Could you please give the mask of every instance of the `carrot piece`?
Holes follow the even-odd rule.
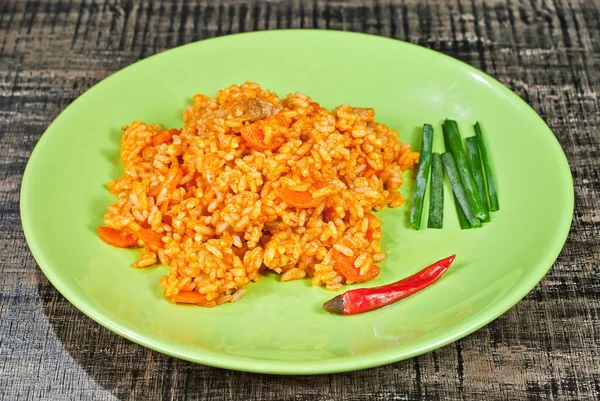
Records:
[[[180,291],[179,293],[171,298],[174,302],[181,303],[194,304],[203,305],[209,303],[205,295],[201,294],[196,291]]]
[[[324,180],[320,180],[322,181],[318,181],[312,185],[313,190],[316,190],[321,189],[327,186],[328,184],[328,182]]]
[[[374,237],[373,235],[376,231],[377,232],[381,233],[381,227],[382,225],[380,221],[372,213],[368,212],[364,214],[366,215],[365,216],[368,220],[368,228],[365,234],[365,238],[370,241],[373,241]],[[380,235],[379,238],[381,237]]]
[[[152,139],[152,145],[154,146],[158,146],[164,143],[166,143],[171,142],[173,135],[175,135],[179,134],[179,130],[175,129],[170,129],[154,136]]]
[[[245,140],[248,147],[261,151],[272,150],[277,148],[282,145],[285,141],[284,137],[278,136],[273,138],[270,143],[266,143],[263,128],[268,125],[272,127],[278,125],[283,126],[285,123],[283,116],[278,114],[266,119],[250,124],[241,128],[240,132],[243,139]]]
[[[159,210],[163,215],[168,211],[171,194],[177,189],[177,186],[183,176],[183,171],[179,169],[178,170],[173,179],[169,181],[167,177],[167,181],[161,185],[161,189],[158,191],[160,194],[160,190],[162,190],[162,187],[166,187],[167,191],[167,197],[165,201],[159,206]],[[169,175],[173,174],[170,171]]]
[[[162,216],[162,221],[163,223],[168,225],[172,225],[172,223],[173,219],[171,215],[166,215],[166,214]]]
[[[383,170],[381,169],[375,169],[369,165],[368,165],[363,172],[363,177],[368,178],[370,178],[375,175],[381,172]]]
[[[335,251],[334,261],[335,260],[334,266],[334,270],[343,275],[348,280],[350,280],[356,283],[366,282],[378,276],[380,272],[380,268],[376,265],[373,264],[369,270],[363,275],[360,275],[359,270],[354,266],[354,262],[355,258],[352,258],[345,255],[338,251]]]
[[[158,196],[162,189],[166,187],[166,192],[169,200],[171,195],[176,189],[184,174],[183,172],[177,164],[172,164],[169,170],[169,172],[165,180],[162,184],[151,187],[150,195],[155,197]]]
[[[296,191],[286,188],[276,188],[277,195],[287,204],[299,208],[313,208],[319,205],[323,201],[324,197],[319,197],[315,198],[309,191]],[[321,189],[328,185],[326,181],[319,181],[312,185],[313,190]]]
[[[143,229],[134,233],[139,239],[145,241],[146,247],[152,249],[150,250],[155,250],[160,249],[164,247],[164,243],[163,243],[161,234],[155,232],[150,229]]]
[[[253,124],[241,128],[241,135],[246,141],[248,147],[261,151],[270,150],[276,149],[284,143],[284,139],[280,137],[274,138],[270,144],[266,144],[264,141],[265,139],[264,132],[259,128]]]
[[[364,275],[360,275],[360,270],[353,265],[357,257],[350,257],[335,249],[333,250],[334,266],[334,270],[343,275],[348,280],[358,283],[368,281],[378,276],[380,272],[380,268],[376,265],[374,263]],[[350,247],[349,241],[344,241],[343,245]]]
[[[193,180],[191,180],[182,185],[186,192],[192,191],[191,190],[196,184],[197,183]]]
[[[179,168],[174,178],[170,183],[167,190],[168,190],[169,193],[173,193],[177,187],[177,186],[183,177],[184,174],[182,170],[180,169]]]
[[[114,229],[109,227],[99,226],[98,229],[98,234],[102,240],[111,245],[124,248],[129,247],[134,247],[137,243],[137,239],[132,235],[120,230]]]
[[[373,176],[376,172],[376,170],[369,166],[367,166],[364,171],[363,173],[363,177],[369,178]]]
[[[306,191],[297,191],[291,190],[287,188],[276,188],[277,195],[287,204],[299,208],[313,208],[320,204],[323,198],[313,198],[310,192]]]

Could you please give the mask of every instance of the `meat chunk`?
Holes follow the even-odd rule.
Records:
[[[265,100],[254,98],[240,97],[242,98],[235,99],[224,104],[216,111],[216,116],[223,118],[232,118],[241,119],[243,122],[248,121],[252,122],[272,115],[274,106],[273,104]]]

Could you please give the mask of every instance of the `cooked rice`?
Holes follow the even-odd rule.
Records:
[[[158,262],[170,265],[170,274],[160,279],[166,297],[174,301],[179,291],[195,291],[205,296],[205,307],[235,301],[245,295],[247,283],[259,281],[262,271],[270,270],[280,274],[282,282],[311,276],[314,284],[335,291],[351,281],[342,274],[336,264],[339,254],[352,259],[351,265],[362,276],[385,257],[379,246],[380,233],[378,228],[369,234],[368,211],[403,205],[404,200],[398,190],[403,181],[402,174],[417,163],[419,153],[411,152],[410,145],[399,142],[397,132],[374,120],[374,110],[341,105],[330,112],[299,92],[282,99],[255,83],[248,82],[240,86],[235,85],[220,91],[214,99],[201,94],[194,95],[193,104],[183,112],[184,127],[169,142],[154,146],[151,139],[166,130],[162,127],[137,121],[123,128],[121,155],[126,170],[123,177],[108,184],[109,189],[118,196],[118,201],[107,208],[104,221],[106,226],[135,234],[143,229],[150,229],[162,238],[162,246],[154,248],[140,239],[140,245],[147,247],[135,267],[146,267]],[[279,188],[307,193],[322,200],[315,206],[303,208],[288,205],[277,192]],[[264,143],[273,145],[273,150],[256,150],[240,133],[252,125],[261,124]]]

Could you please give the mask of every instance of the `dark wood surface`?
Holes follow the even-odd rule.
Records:
[[[555,0],[468,1],[360,0],[326,2],[223,0],[216,2],[83,0],[41,1],[1,0],[0,5],[0,400],[114,400],[165,400],[188,399],[225,400],[407,400],[411,399],[484,400],[508,399],[600,400],[600,101],[600,5],[599,1]],[[469,63],[499,79],[529,103],[550,125],[569,159],[575,184],[576,207],[572,228],[564,250],[546,277],[524,300],[494,322],[462,340],[428,354],[413,359],[363,371],[333,375],[284,377],[235,372],[192,364],[154,352],[123,339],[96,324],[68,303],[49,283],[38,268],[25,243],[19,216],[19,187],[28,156],[50,122],[75,98],[106,76],[142,58],[185,43],[230,33],[277,28],[321,28],[359,31],[402,39],[438,50]]]

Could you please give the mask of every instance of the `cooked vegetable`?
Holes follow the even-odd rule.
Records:
[[[444,140],[444,143],[445,151],[450,152],[451,152],[451,148],[449,143],[448,140],[448,136],[444,134],[443,136]],[[444,130],[443,123],[442,125],[442,130]]]
[[[444,198],[443,177],[444,175],[441,157],[439,153],[432,153],[431,185],[430,183],[430,205],[428,221],[428,228],[436,228],[440,229],[443,228],[443,216]]]
[[[102,240],[111,245],[119,247],[132,247],[137,245],[137,239],[132,235],[120,230],[115,229],[108,227],[98,226],[98,234]]]
[[[485,172],[487,184],[487,194],[489,198],[490,206],[491,211],[499,211],[499,204],[497,190],[495,181],[494,177],[494,173],[489,157],[488,151],[480,124],[477,122],[474,126],[477,142],[481,156],[482,161]]]
[[[150,195],[156,197],[163,192],[162,199],[158,204],[162,203],[164,204],[170,198],[172,194],[175,190],[180,181],[183,176],[183,171],[180,169],[178,164],[173,164],[170,169],[163,183],[158,184],[151,188]]]
[[[166,143],[171,142],[173,135],[175,135],[179,134],[179,130],[175,129],[170,129],[152,137],[152,145],[154,146],[158,146],[164,143]]]
[[[456,197],[457,196],[454,196],[455,204],[459,221],[459,222],[461,229],[467,229],[471,228],[471,227]]]
[[[355,262],[358,257],[358,250],[353,249],[353,246],[350,240],[344,239],[341,245],[347,248],[355,254],[353,256],[349,256],[334,247],[333,251],[334,267],[333,265],[334,270],[343,275],[348,280],[358,283],[370,280],[378,276],[380,272],[380,268],[376,264],[371,264],[366,272],[362,276],[360,273],[360,268],[355,267]]]
[[[287,188],[276,188],[277,195],[287,204],[299,208],[311,208],[315,207],[321,203],[322,199],[320,198],[313,198],[311,194],[307,191],[297,191],[291,190]]]
[[[467,155],[469,164],[484,211],[487,217],[482,220],[484,222],[490,222],[490,215],[488,207],[487,190],[486,192],[484,174],[476,137],[468,137],[466,139]]]
[[[206,296],[195,291],[180,291],[178,294],[172,297],[172,301],[179,303],[196,304],[200,305],[204,305],[208,302]]]
[[[454,193],[456,202],[462,209],[468,222],[471,227],[477,227],[481,226],[481,222],[475,215],[468,200],[458,174],[456,164],[454,158],[451,153],[445,152],[441,157],[446,175],[449,180]]]
[[[368,228],[365,234],[365,238],[370,241],[377,240],[381,239],[381,229],[382,223],[371,213],[366,211],[365,216],[368,220]]]
[[[102,240],[112,245],[120,247],[134,247],[138,245],[138,240],[142,240],[147,248],[154,250],[157,250],[164,247],[161,235],[149,229],[145,229],[135,232],[128,230],[119,230],[107,227],[102,227],[98,227],[98,233]]]
[[[278,132],[279,129],[286,124],[285,120],[282,114],[277,114],[262,120],[260,120],[248,125],[244,126],[240,129],[241,136],[246,142],[248,147],[261,151],[274,150],[283,144],[286,140],[283,136],[273,135],[273,134]],[[266,132],[270,133],[267,138]]]
[[[329,300],[322,305],[324,310],[331,313],[348,315],[357,314],[381,308],[394,303],[415,293],[429,286],[438,280],[450,266],[455,258],[455,254],[433,264],[413,275],[393,283],[378,287],[366,288],[350,290]]]
[[[278,197],[282,199],[287,205],[293,206],[299,208],[313,208],[319,205],[323,201],[323,197],[315,197],[308,191],[297,191],[286,188],[281,187],[276,189]],[[320,189],[327,186],[327,182],[319,181],[313,185],[313,190]]]
[[[433,127],[428,124],[424,124],[422,131],[422,143],[417,172],[416,177],[416,186],[413,196],[410,217],[410,222],[412,226],[418,230],[421,225],[423,207],[425,194],[429,177],[431,165],[431,160],[433,133]]]
[[[456,166],[466,195],[466,198],[475,216],[480,219],[486,219],[486,214],[480,200],[478,194],[471,172],[468,166],[466,155],[463,146],[461,138],[456,121],[448,119],[444,121],[443,128],[443,132],[455,161]]]
[[[453,195],[454,202],[456,209],[461,229],[467,229],[471,228],[471,227],[456,197],[456,195]],[[444,134],[444,140],[445,148],[447,152],[450,152],[451,150],[450,146],[448,142],[448,136]]]
[[[146,247],[152,250],[157,250],[161,248],[164,248],[164,244],[162,240],[162,236],[155,232],[150,229],[143,229],[139,231],[132,234],[136,236],[141,240],[144,241]]]
[[[250,125],[241,129],[241,133],[242,137],[246,140],[248,147],[261,151],[277,149],[284,142],[284,138],[276,138],[269,144],[265,144],[265,136],[263,131],[259,127],[252,125]]]

